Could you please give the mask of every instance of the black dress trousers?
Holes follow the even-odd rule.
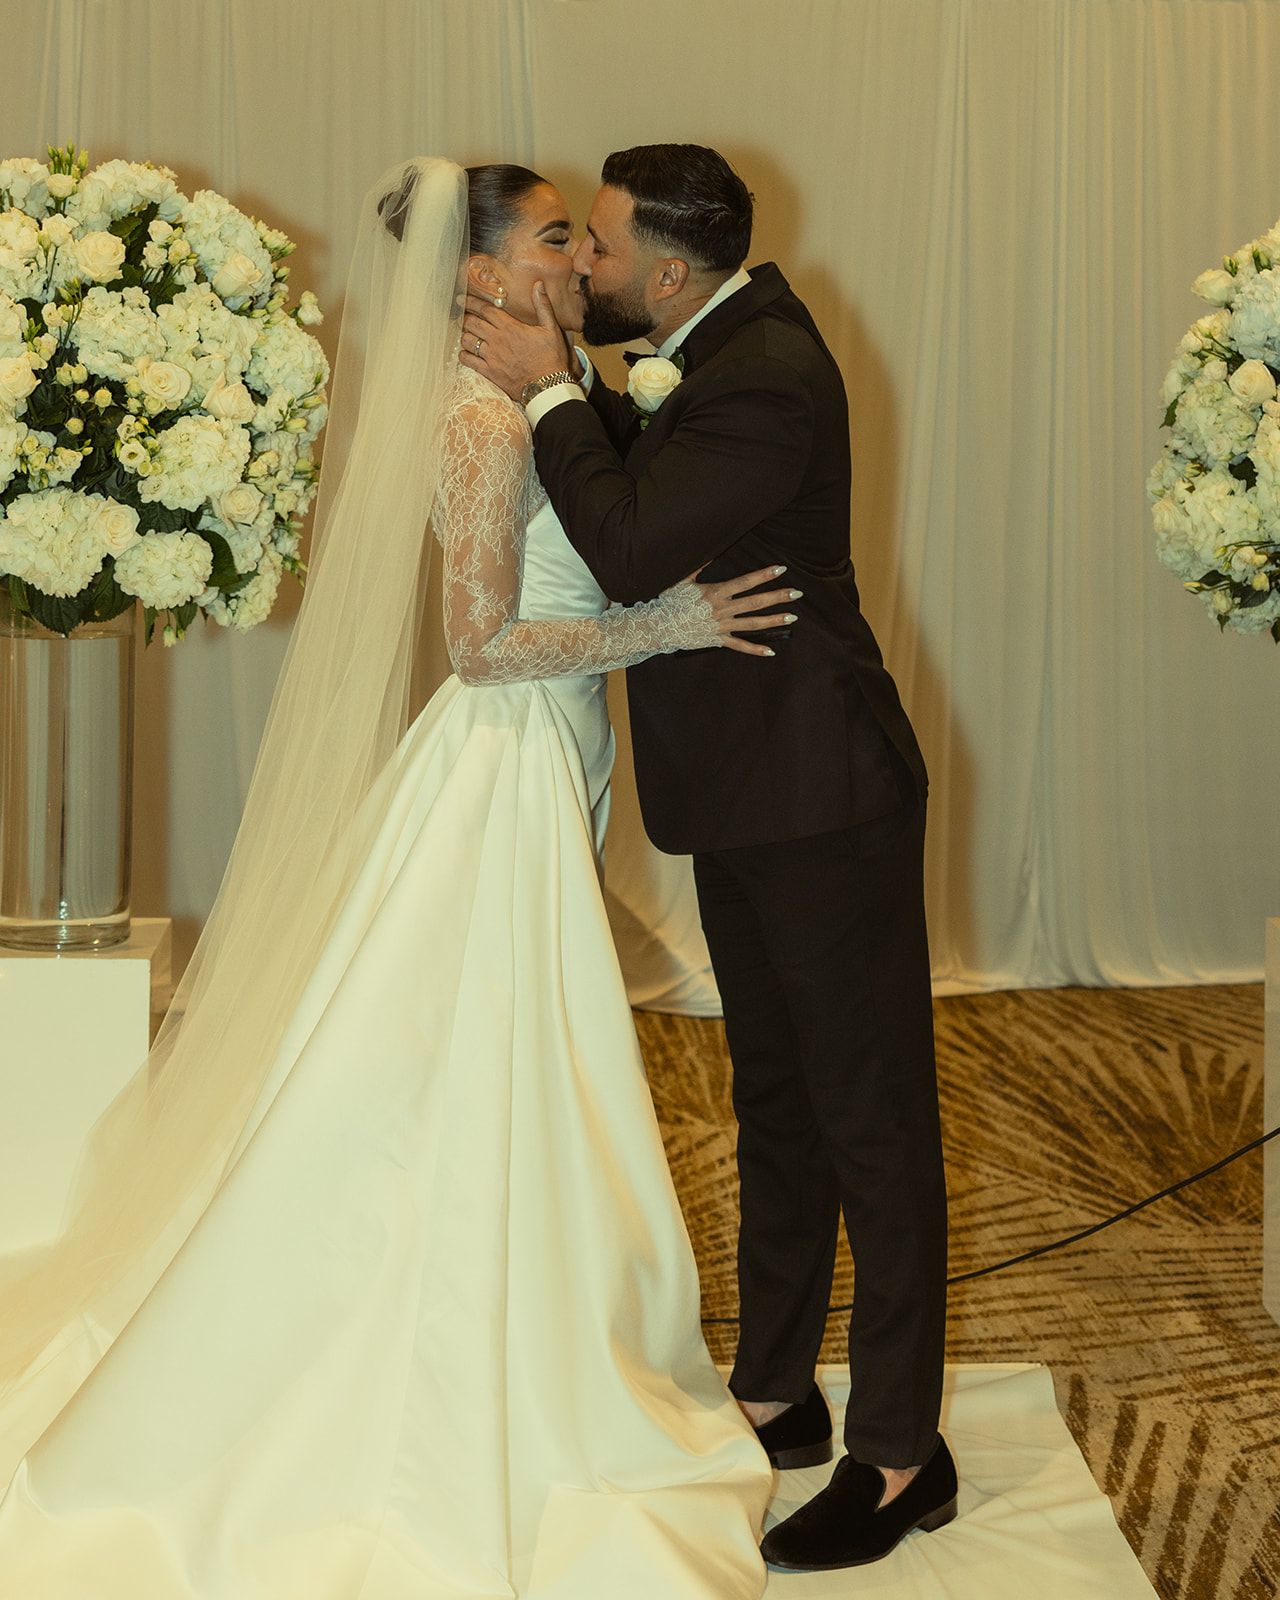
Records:
[[[849,1325],[850,1394],[844,1439],[853,1457],[879,1466],[904,1467],[925,1462],[936,1438],[941,1392],[945,1310],[946,1204],[935,1073],[929,964],[923,902],[924,803],[913,800],[887,814],[837,832],[694,855],[702,921],[721,993],[733,1066],[741,1194],[739,1253],[741,1331],[731,1390],[742,1399],[802,1402],[811,1386],[829,1304],[839,1213],[842,1208],[855,1264],[855,1302]]]

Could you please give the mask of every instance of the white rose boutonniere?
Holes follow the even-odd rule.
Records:
[[[633,408],[640,416],[642,429],[647,426],[652,416],[682,380],[683,356],[677,351],[673,359],[655,356],[636,361],[631,367],[628,388]]]

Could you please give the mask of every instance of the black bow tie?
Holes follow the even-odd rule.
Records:
[[[653,358],[657,352],[639,352],[624,350],[621,353],[624,361],[629,368],[635,365],[638,361]],[[667,359],[671,360],[679,365],[682,358],[682,347],[677,347]]]

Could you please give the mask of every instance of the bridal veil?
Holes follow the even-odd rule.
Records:
[[[277,688],[231,860],[209,921],[147,1062],[95,1129],[62,1233],[7,1286],[0,1308],[0,1486],[100,1359],[170,1263],[239,1157],[278,1086],[271,1077],[276,1052],[368,841],[384,819],[387,763],[406,725],[410,673],[425,589],[429,518],[439,476],[443,409],[455,370],[460,327],[459,284],[467,252],[467,176],[449,161],[419,158],[389,170],[365,198],[346,300],[306,594]]]

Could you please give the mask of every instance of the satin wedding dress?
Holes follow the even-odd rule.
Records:
[[[602,672],[505,681],[447,682],[401,742],[388,775],[394,799],[293,1020],[230,1177],[140,1311],[20,1467],[0,1506],[0,1594],[11,1600],[733,1600],[760,1596],[765,1574],[755,1545],[772,1479],[762,1452],[711,1364],[700,1334],[698,1281],[652,1110],[598,884],[612,748]],[[497,662],[501,652],[462,637],[491,604],[512,553],[495,531],[504,518],[527,521],[518,618],[568,618],[552,653],[598,620],[605,601],[540,495],[524,452],[477,452],[456,483],[445,579],[459,659]],[[469,375],[473,413],[486,408],[510,434],[524,416]],[[622,612],[614,650],[634,641]],[[520,621],[498,630],[519,649]]]

